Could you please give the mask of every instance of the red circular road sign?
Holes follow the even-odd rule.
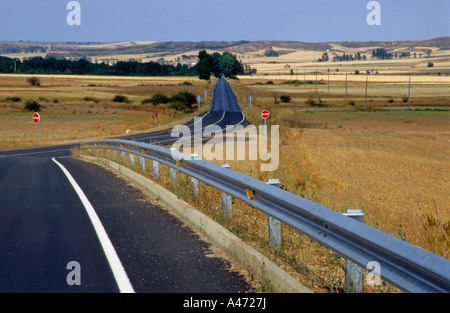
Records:
[[[38,114],[37,112],[33,114],[33,120],[35,124],[38,124],[40,120],[40,117],[39,112]]]
[[[268,110],[264,110],[261,112],[261,116],[264,120],[265,119],[269,118],[270,114]]]

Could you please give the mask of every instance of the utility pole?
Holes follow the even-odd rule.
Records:
[[[346,75],[345,88],[345,101],[347,101],[347,73],[346,71]]]
[[[330,71],[328,68],[328,95],[330,91]]]
[[[410,97],[411,81],[411,77],[409,77],[409,81],[408,94],[408,105],[407,116],[407,120],[409,120],[409,116],[410,102]]]
[[[366,74],[366,80],[365,95],[365,105],[364,109],[366,110],[367,102],[367,95],[368,81],[368,77]]]

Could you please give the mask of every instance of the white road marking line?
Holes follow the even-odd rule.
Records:
[[[48,153],[53,152],[67,151],[70,149],[60,149],[56,150],[42,151],[33,152],[29,152],[16,154],[4,155],[0,155],[0,159],[2,157],[11,157],[22,156],[38,154]]]
[[[93,207],[82,190],[68,171],[64,166],[53,158],[51,160],[58,165],[64,173],[75,190],[83,204],[87,212],[97,234],[112,271],[120,292],[125,293],[134,293],[134,290],[119,258],[104,228]]]

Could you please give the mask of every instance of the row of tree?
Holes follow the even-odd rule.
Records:
[[[411,52],[392,53],[383,48],[376,48],[378,49],[372,50],[371,55],[373,59],[378,59],[383,60],[390,59],[394,59],[411,58]],[[357,61],[361,60],[365,61],[367,59],[366,55],[363,55],[359,52],[353,54],[348,53],[344,53],[341,55],[334,55],[332,59],[333,62],[346,61]],[[326,51],[316,62],[326,62],[330,60],[329,56]],[[417,53],[415,51],[413,55],[415,59],[417,57]],[[422,53],[419,53],[419,57],[422,58]],[[427,56],[430,56],[430,52],[427,52]]]
[[[73,60],[50,58],[35,57],[21,61],[17,59],[16,60],[6,57],[0,57],[0,73],[12,73],[14,72],[28,74],[67,74],[90,75],[117,75],[121,76],[125,75],[134,76],[194,76],[198,75],[197,66],[189,67],[186,65],[177,64],[176,66],[172,65],[162,65],[156,62],[143,63],[135,61],[120,61],[113,65],[109,65],[104,63],[93,63],[85,59]]]
[[[244,69],[243,65],[239,62],[235,56],[230,53],[226,52],[222,54],[216,52],[210,55],[206,50],[201,50],[198,55],[198,65],[197,63],[199,78],[202,79],[209,80],[212,73],[216,78],[221,74],[227,77],[233,78],[239,74],[244,74]]]

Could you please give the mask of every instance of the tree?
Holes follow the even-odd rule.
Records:
[[[198,66],[199,79],[210,80],[211,73],[213,66],[212,59],[210,55],[204,50],[203,50],[199,52],[198,57],[198,62],[197,66]]]
[[[241,63],[237,60],[235,56],[228,52],[224,52],[220,58],[219,61],[219,68],[222,74],[226,77],[234,77],[239,74],[243,74],[243,67]]]

